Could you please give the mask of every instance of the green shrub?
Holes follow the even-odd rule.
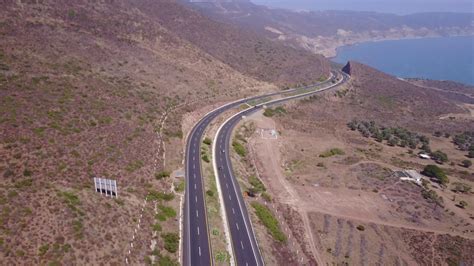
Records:
[[[453,185],[453,189],[451,189],[455,192],[463,193],[467,193],[471,191],[472,187],[468,184],[459,182],[455,182],[451,185]]]
[[[171,173],[168,171],[163,170],[163,171],[156,173],[155,174],[155,178],[159,180],[170,176]]]
[[[80,220],[74,220],[73,223],[73,229],[76,235],[76,236],[80,237],[82,235],[83,227],[84,227],[82,221]]]
[[[424,189],[422,192],[422,196],[426,199],[435,203],[439,205],[439,206],[443,206],[443,198],[437,194],[434,190]]]
[[[174,199],[174,194],[172,193],[159,192],[157,191],[151,190],[148,192],[147,199],[148,200],[156,200],[154,201],[160,200],[169,201]]]
[[[447,154],[439,150],[436,151],[432,153],[431,154],[432,159],[436,161],[436,162],[441,164],[447,162],[448,160],[448,158]]]
[[[76,206],[81,204],[79,197],[75,194],[71,192],[65,191],[63,192],[59,192],[59,196],[61,196],[62,197],[64,201],[67,205]]]
[[[206,193],[208,196],[213,197],[214,196],[214,192],[211,190],[207,190]]]
[[[152,226],[152,230],[155,231],[161,231],[162,230],[162,226],[158,223],[156,223]]]
[[[179,237],[177,233],[166,233],[161,235],[164,240],[164,247],[167,251],[171,253],[175,253],[178,249],[179,241]]]
[[[18,189],[23,189],[29,187],[31,187],[33,182],[33,180],[31,179],[22,179],[24,180],[17,181],[14,183],[14,187]]]
[[[273,215],[271,211],[264,205],[261,204],[257,202],[252,202],[251,205],[255,210],[257,216],[262,223],[267,229],[274,239],[278,241],[279,242],[286,242],[286,238],[285,234],[281,231],[278,221]]]
[[[326,151],[319,155],[319,157],[324,158],[333,157],[331,156],[340,155],[344,155],[345,153],[344,151],[338,148],[333,148],[331,149]]]
[[[212,140],[210,138],[206,137],[203,141],[203,143],[209,146],[212,144]]]
[[[444,171],[439,167],[435,165],[427,165],[422,172],[422,174],[435,179],[438,183],[445,185],[445,184],[449,183],[449,180]]]
[[[202,155],[202,160],[207,163],[211,162],[210,161],[209,156],[207,154],[203,154],[205,155]]]
[[[155,219],[159,220],[160,221],[165,222],[167,220],[167,216],[163,213],[159,213],[155,215]]]
[[[270,108],[266,108],[264,111],[263,115],[267,117],[273,117],[275,115],[282,115],[287,113],[287,111],[281,106],[279,106],[274,109]]]
[[[50,247],[49,244],[45,244],[39,247],[39,255],[42,256],[46,254]]]
[[[257,178],[258,177],[251,175],[253,176],[249,176],[249,182],[253,187],[257,193],[263,192],[267,190],[266,189],[264,185],[261,181],[261,180]]]
[[[265,192],[264,192],[262,193],[261,194],[262,198],[267,202],[271,202],[272,200],[272,199],[271,195]]]
[[[185,189],[185,182],[184,180],[180,182],[176,185],[175,186],[175,191],[178,192],[183,192]]]
[[[170,218],[176,217],[176,211],[171,207],[166,206],[162,205],[160,205],[159,208],[164,215]]]
[[[168,256],[159,256],[158,265],[161,266],[178,266],[179,264],[174,260]]]
[[[232,144],[233,147],[235,151],[239,156],[244,157],[245,157],[247,152],[246,151],[245,147],[239,142],[235,140],[234,140]]]

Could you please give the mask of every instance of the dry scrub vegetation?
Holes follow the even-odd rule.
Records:
[[[285,114],[269,118],[261,114],[248,118],[255,124],[256,130],[272,128],[274,122],[279,133],[278,139],[265,139],[259,134],[252,134],[246,148],[255,150],[255,165],[268,192],[277,203],[287,206],[284,222],[289,223],[292,232],[300,243],[306,243],[305,254],[314,255],[317,261],[341,264],[473,264],[474,237],[473,224],[474,212],[472,191],[474,172],[462,164],[469,154],[454,144],[453,137],[465,131],[473,131],[472,118],[467,117],[445,120],[440,118],[446,113],[465,113],[458,105],[464,104],[469,98],[460,101],[445,96],[451,92],[414,86],[353,62],[350,67],[352,76],[351,84],[315,97],[287,104]],[[425,177],[422,185],[400,180],[394,171],[408,169],[413,169],[420,173],[429,164],[438,165],[449,179],[449,183],[439,184],[439,180]],[[406,128],[395,132],[390,138],[398,137],[397,142],[365,136],[363,130],[352,130],[346,125],[354,119],[374,122],[384,128]],[[436,155],[438,150],[446,154],[448,160],[424,160],[416,156],[426,142],[422,136],[429,138],[429,147]],[[413,147],[401,144],[403,139],[412,140],[415,135],[422,139]]]
[[[103,260],[111,264],[123,264],[126,256],[131,263],[170,262],[177,261],[176,238],[178,219],[168,207],[178,212],[179,198],[170,196],[173,180],[164,173],[179,165],[185,134],[182,128],[183,114],[216,102],[258,94],[274,87],[238,72],[229,66],[230,54],[239,54],[239,46],[234,44],[224,50],[228,55],[210,55],[206,49],[220,51],[218,47],[206,45],[193,36],[201,29],[189,28],[193,21],[220,29],[219,34],[236,36],[237,29],[214,25],[212,21],[184,8],[172,1],[125,1],[77,1],[7,1],[0,12],[0,173],[0,261],[5,263],[44,264],[48,263],[93,264]],[[251,35],[244,40],[264,55],[261,61],[252,62],[252,66],[270,68],[283,56],[288,62],[285,67],[292,67],[308,60],[301,54],[292,50],[286,54],[282,48]],[[102,197],[93,191],[92,176],[105,177],[118,180],[119,196],[117,200]],[[282,76],[283,68],[279,72],[257,78],[281,83],[293,82],[292,77]],[[322,60],[307,71],[322,74],[327,68]],[[253,56],[253,48],[240,50],[243,57]],[[230,64],[237,69],[248,68],[238,63]],[[205,28],[201,28],[203,36],[212,36]],[[164,144],[169,157],[163,161]],[[175,21],[183,21],[184,27],[176,27]],[[159,10],[165,17],[152,13]],[[208,42],[220,43],[205,37]],[[134,246],[129,245],[135,235]],[[299,56],[295,62],[290,59]]]

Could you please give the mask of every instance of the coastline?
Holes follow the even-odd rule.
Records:
[[[340,49],[347,47],[355,46],[366,43],[376,43],[390,41],[399,41],[410,40],[431,39],[449,38],[454,37],[474,37],[474,33],[471,33],[467,34],[461,34],[449,35],[443,36],[443,35],[421,36],[410,36],[398,38],[392,38],[374,39],[370,39],[358,41],[336,46],[331,48],[334,52],[327,56],[323,54],[326,58],[332,61],[336,58],[338,54]]]
[[[336,64],[342,64],[349,60],[354,60],[380,70],[388,74],[405,79],[408,78],[417,78],[442,81],[451,81],[463,84],[469,86],[474,86],[474,78],[472,74],[474,70],[474,65],[473,61],[474,57],[470,48],[474,42],[474,35],[453,35],[449,36],[437,36],[408,38],[385,40],[373,40],[361,43],[342,46],[337,48],[337,55],[329,59]]]

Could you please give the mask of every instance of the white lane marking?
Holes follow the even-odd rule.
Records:
[[[194,174],[193,176],[194,180],[196,178],[196,174]]]
[[[231,200],[232,200],[230,193],[228,196],[230,201]]]
[[[196,184],[194,184],[194,188],[196,191],[197,188]]]
[[[193,169],[195,169],[195,164],[193,164]]]
[[[199,256],[201,256],[201,250],[200,246],[198,247],[199,251]]]
[[[196,217],[199,217],[198,210],[196,210]]]
[[[240,230],[237,222],[236,224],[237,230]]]
[[[195,196],[195,202],[197,202],[197,196]]]
[[[193,157],[193,161],[195,161],[195,157],[193,155],[192,159]]]
[[[198,225],[197,228],[197,234],[200,235],[200,230]]]
[[[235,211],[233,207],[232,210],[233,214],[235,214]]]
[[[226,188],[230,188],[228,186],[228,183],[226,183]]]
[[[242,249],[244,249],[244,246],[242,241],[240,241]]]

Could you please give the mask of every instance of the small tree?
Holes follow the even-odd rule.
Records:
[[[431,157],[438,163],[442,164],[448,161],[448,157],[447,154],[439,150],[437,150],[431,154]]]
[[[445,185],[450,182],[444,171],[439,167],[435,165],[427,165],[422,172],[422,174],[426,175],[426,176],[434,178],[437,182],[443,185]]]
[[[463,160],[462,162],[462,166],[466,168],[468,168],[472,166],[472,162],[469,160]]]

